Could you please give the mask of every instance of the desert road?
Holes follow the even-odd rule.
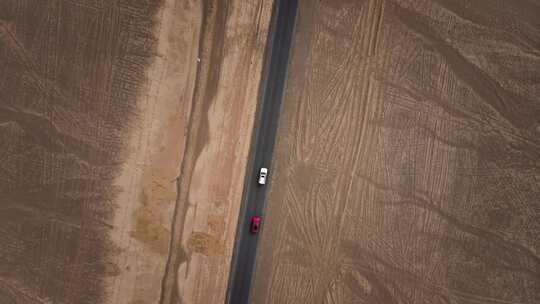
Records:
[[[278,123],[281,101],[283,94],[288,64],[290,47],[296,18],[297,0],[281,0],[276,2],[271,33],[267,51],[267,60],[264,73],[259,110],[257,115],[256,130],[252,155],[251,165],[247,168],[251,171],[246,175],[246,186],[244,191],[242,212],[239,225],[229,285],[228,303],[233,303],[237,304],[248,303],[251,283],[255,266],[255,261],[259,234],[252,234],[250,230],[251,218],[255,216],[262,216],[264,212],[266,188],[270,185],[259,185],[256,181],[261,167],[271,168],[272,155]],[[269,181],[273,172],[270,171]]]

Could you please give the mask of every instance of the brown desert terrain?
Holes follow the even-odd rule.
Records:
[[[223,303],[225,295],[243,186],[245,172],[272,3],[264,0],[197,1],[185,0],[83,0],[1,0],[0,9],[0,303],[132,304]]]
[[[540,18],[540,2],[531,0],[514,1],[492,0],[369,0],[361,1],[339,0],[313,1],[301,0],[289,74],[278,133],[265,220],[260,244],[251,303],[300,304],[304,303],[435,304],[540,304]]]

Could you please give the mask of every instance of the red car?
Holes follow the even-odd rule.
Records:
[[[259,216],[252,216],[251,218],[250,231],[252,234],[256,234],[259,232],[261,224],[261,217]]]

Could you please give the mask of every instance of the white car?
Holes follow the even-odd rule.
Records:
[[[266,168],[261,168],[259,173],[258,182],[259,185],[265,185],[266,183],[268,173],[268,169]]]

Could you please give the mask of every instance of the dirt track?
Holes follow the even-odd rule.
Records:
[[[540,4],[536,1],[433,1],[368,1],[301,1],[288,85],[279,131],[266,217],[259,253],[252,303],[368,303],[372,304],[423,303],[525,303],[540,303],[540,46]]]
[[[0,303],[104,303],[127,304],[219,303],[224,300],[242,190],[244,174],[258,90],[260,73],[272,1],[142,1],[76,1],[0,0],[0,244]]]

